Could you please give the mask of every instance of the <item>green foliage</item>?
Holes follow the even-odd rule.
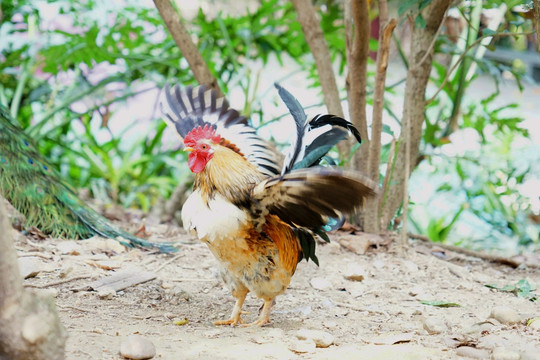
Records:
[[[486,284],[485,286],[489,288],[495,289],[504,292],[508,292],[513,293],[517,296],[521,298],[529,299],[531,301],[537,301],[537,298],[534,292],[537,289],[529,283],[526,279],[521,279],[515,284],[509,284],[504,286],[500,286],[493,284]]]

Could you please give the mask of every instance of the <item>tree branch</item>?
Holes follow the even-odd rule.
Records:
[[[540,54],[540,0],[533,0],[534,21],[534,25],[536,29],[537,50]]]
[[[379,18],[380,22],[379,41],[379,45],[377,53],[377,70],[375,80],[372,115],[371,140],[369,144],[368,174],[374,181],[379,182],[379,171],[381,147],[382,121],[383,116],[386,73],[388,62],[388,57],[392,33],[397,24],[396,19],[388,20],[388,12],[386,0],[379,0]],[[366,201],[366,208],[369,209],[365,212],[364,231],[372,233],[379,233],[380,229],[379,214],[379,198],[371,198]]]
[[[369,139],[367,127],[366,105],[367,69],[369,50],[370,24],[367,0],[345,0],[346,51],[348,69],[347,82],[348,99],[350,120],[359,131],[364,143],[354,157],[354,167],[358,170],[367,171],[367,163],[369,148]]]
[[[334,72],[332,67],[332,63],[328,45],[325,39],[315,10],[310,0],[291,0],[297,12],[298,20],[300,22],[308,44],[313,55],[321,84],[324,101],[329,113],[342,117],[344,117]]]
[[[23,360],[64,359],[64,351],[66,336],[65,330],[58,318],[53,300],[48,299],[41,299],[23,288],[22,281],[18,268],[17,256],[13,246],[12,231],[4,207],[4,200],[0,196],[0,359]]]
[[[189,64],[192,71],[197,82],[215,90],[221,97],[222,93],[216,79],[211,73],[208,66],[200,54],[189,33],[182,23],[178,12],[170,0],[153,0],[170,33],[178,47]]]
[[[423,10],[422,15],[426,22],[425,28],[414,27],[412,36],[410,58],[405,91],[403,117],[403,124],[407,124],[407,129],[402,129],[399,142],[406,145],[405,141],[410,141],[409,146],[399,146],[394,174],[394,178],[390,179],[390,184],[385,205],[382,211],[381,222],[385,228],[393,218],[397,209],[404,199],[404,185],[405,179],[415,166],[422,134],[422,126],[424,122],[425,100],[425,93],[431,70],[433,53],[432,43],[447,10],[453,0],[435,0]],[[408,164],[408,170],[404,169]]]

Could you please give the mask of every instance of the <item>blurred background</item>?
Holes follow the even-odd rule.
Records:
[[[113,204],[154,214],[179,184],[190,184],[191,175],[174,133],[160,120],[159,97],[161,88],[167,83],[196,84],[188,64],[170,36],[152,0],[128,1],[14,0],[0,5],[0,103],[7,107],[20,126],[35,139],[41,151],[69,183],[83,195],[107,206]],[[533,34],[531,3],[524,1],[485,1],[456,1],[446,15],[435,45],[435,55],[426,97],[425,122],[418,163],[409,182],[408,232],[426,235],[434,241],[513,254],[540,249],[540,55],[536,52],[537,40]],[[248,116],[261,135],[282,146],[290,139],[292,122],[272,86],[276,80],[292,92],[311,114],[326,112],[313,59],[291,2],[279,0],[199,1],[179,0],[175,3],[189,32],[232,106]],[[391,45],[384,103],[381,167],[381,183],[387,170],[391,144],[400,133],[412,27],[426,26],[423,17],[410,11],[414,1],[389,1],[389,14],[399,20]],[[329,48],[341,96],[346,99],[346,77],[345,29],[342,0],[314,1]],[[377,6],[370,6],[372,56],[368,65],[368,125],[370,120],[379,24]],[[402,221],[395,221],[388,230],[399,228]],[[494,36],[505,32],[519,35]]]

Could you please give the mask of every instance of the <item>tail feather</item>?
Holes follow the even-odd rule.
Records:
[[[6,109],[0,107],[0,192],[26,219],[25,227],[35,227],[52,236],[73,239],[83,239],[98,235],[118,240],[129,246],[154,247],[166,252],[174,250],[169,244],[154,244],[130,234],[118,228],[83,202],[68,185],[63,182],[60,176],[39,153],[32,139],[27,136],[22,130],[15,125]]]
[[[334,146],[340,141],[344,139],[347,133],[345,130],[351,132],[360,143],[361,139],[359,132],[349,121],[333,115],[318,115],[313,118],[308,120],[301,105],[296,98],[285,89],[276,83],[275,85],[281,98],[288,108],[295,122],[296,130],[296,138],[289,151],[286,156],[285,163],[281,173],[282,175],[293,169],[305,168],[318,165],[322,157]]]

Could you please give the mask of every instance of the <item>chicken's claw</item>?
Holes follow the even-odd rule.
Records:
[[[243,326],[245,323],[241,317],[241,315],[247,314],[249,313],[244,311],[240,311],[237,313],[233,313],[233,314],[230,319],[214,321],[214,325],[229,325],[234,327],[235,326],[239,324],[242,324],[239,326]]]

